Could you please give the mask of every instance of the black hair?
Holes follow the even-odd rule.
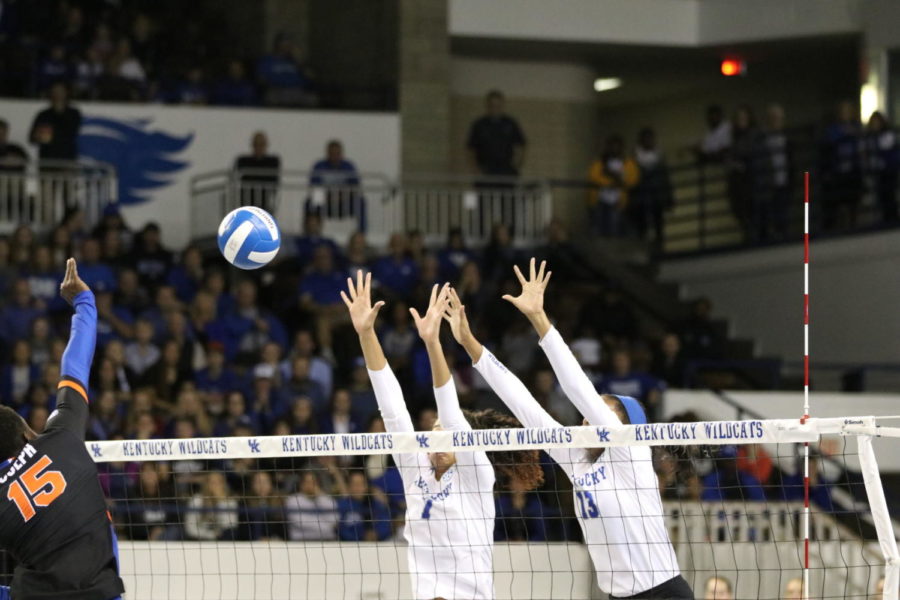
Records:
[[[525,488],[531,490],[540,487],[544,481],[544,473],[540,463],[539,452],[535,450],[500,450],[486,453],[496,471],[498,483],[508,488],[511,479],[517,479],[524,484]],[[521,428],[522,424],[516,418],[492,409],[475,411],[463,410],[464,416],[473,429],[496,429]]]
[[[19,453],[26,444],[25,436],[26,426],[21,416],[11,408],[6,406],[0,406],[0,461],[13,457]]]
[[[504,100],[504,94],[500,90],[496,89],[491,89],[486,95],[486,100],[497,99]]]

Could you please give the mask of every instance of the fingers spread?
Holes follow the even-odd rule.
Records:
[[[533,281],[536,279],[536,275],[535,266],[536,260],[533,256],[530,261],[530,272],[529,281]]]
[[[543,285],[546,286],[550,279],[552,275],[552,271],[548,271],[543,281]]]
[[[519,281],[523,286],[525,285],[527,281],[523,275],[521,271],[517,265],[514,265],[514,271]]]
[[[345,292],[341,290],[340,295],[343,301],[348,308],[348,309],[352,308],[352,303]],[[352,286],[351,289],[352,291]]]
[[[546,264],[546,263],[547,262],[542,260],[540,264],[539,270],[537,276],[537,281],[543,281]]]
[[[357,296],[357,292],[353,283],[352,279],[348,276],[347,280],[349,295],[353,300],[355,300]]]
[[[409,311],[413,318],[416,324],[417,324],[422,320],[418,312],[415,308],[410,308]]]

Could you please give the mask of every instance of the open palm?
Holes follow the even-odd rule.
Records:
[[[424,341],[433,341],[438,339],[440,332],[441,320],[448,304],[449,292],[449,284],[445,283],[438,292],[439,287],[437,283],[434,285],[431,292],[428,308],[424,316],[421,316],[415,308],[409,309],[419,334]]]
[[[541,261],[539,268],[536,272],[536,259],[532,257],[530,263],[530,271],[528,280],[524,277],[518,266],[514,266],[514,271],[523,288],[519,296],[505,295],[501,297],[511,303],[526,316],[539,314],[543,312],[544,293],[552,273],[548,270],[545,274],[546,261]]]
[[[465,338],[471,335],[468,320],[465,311],[465,307],[459,298],[455,289],[451,288],[449,291],[449,296],[447,305],[443,317],[450,325],[453,336],[458,343],[462,343]]]
[[[361,270],[358,270],[355,285],[351,277],[347,279],[349,296],[347,292],[341,291],[341,296],[349,311],[354,329],[359,333],[372,330],[378,313],[384,305],[384,301],[379,301],[373,306],[371,302],[371,273],[366,274],[364,278]]]

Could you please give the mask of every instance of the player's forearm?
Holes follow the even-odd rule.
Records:
[[[463,335],[459,342],[465,350],[474,364],[479,362],[483,353],[483,345],[470,333]]]
[[[475,368],[518,420],[527,427],[555,427],[560,426],[541,406],[517,376],[513,374],[491,353],[482,348],[481,359],[473,363]]]
[[[614,425],[620,423],[619,419],[600,397],[594,386],[557,330],[552,328],[541,339],[540,344],[549,360],[563,391],[578,410],[592,425]]]
[[[385,428],[389,431],[413,431],[413,425],[404,401],[403,394],[399,382],[385,359],[383,368],[379,370],[369,368],[368,372],[379,409],[385,424]]]
[[[365,362],[368,369],[374,371],[379,371],[385,368],[387,362],[378,338],[373,329],[359,333],[359,339]]]
[[[454,381],[448,374],[448,378],[441,386],[435,385],[434,391],[438,412],[438,417],[443,427],[450,430],[456,430],[471,429],[461,409],[460,409],[458,396]]]
[[[545,311],[541,310],[539,313],[529,314],[525,315],[536,331],[541,340],[545,337],[550,330],[552,325]]]
[[[73,301],[75,312],[72,318],[70,337],[61,362],[61,374],[75,379],[85,385],[88,381],[91,364],[95,350],[97,329],[97,313],[94,296],[91,291],[83,291],[76,296]]]
[[[439,388],[447,384],[451,377],[449,369],[440,341],[437,339],[433,340],[427,340],[425,343],[426,350],[430,365],[433,384],[434,388]]]

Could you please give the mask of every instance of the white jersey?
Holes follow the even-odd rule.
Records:
[[[414,596],[418,599],[493,599],[493,542],[495,511],[493,492],[495,481],[494,469],[485,452],[461,452],[456,455],[457,463],[445,472],[438,482],[426,453],[393,454],[403,481],[407,506],[404,536],[408,544],[408,560]],[[412,421],[405,406],[400,385],[388,365],[380,371],[368,371],[387,431],[414,431]],[[434,390],[441,424],[445,430],[471,429],[459,407],[453,378],[447,384]]]
[[[552,449],[547,452],[563,469],[573,483],[574,506],[597,576],[598,586],[607,594],[623,597],[639,594],[678,576],[680,572],[664,521],[662,505],[649,447],[617,447],[607,449],[596,460],[592,460],[590,449]],[[601,426],[621,425],[620,420],[600,397],[555,328],[551,329],[541,342],[565,393],[591,424]],[[489,350],[485,349],[475,367],[514,414],[527,427],[562,427],[538,403],[523,384]]]

